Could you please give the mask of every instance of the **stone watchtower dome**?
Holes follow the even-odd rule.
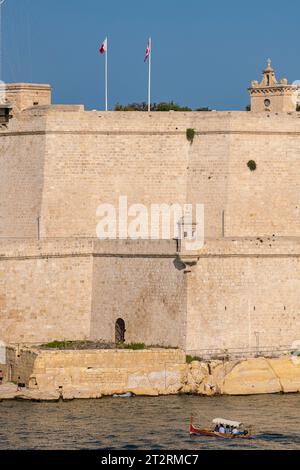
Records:
[[[291,112],[296,111],[298,90],[298,87],[288,83],[287,79],[283,79],[278,82],[276,78],[274,69],[271,66],[271,59],[268,59],[266,68],[263,72],[263,78],[261,82],[253,81],[250,89],[249,87],[249,92],[251,100],[251,111],[256,112],[262,112],[266,111],[271,112]]]

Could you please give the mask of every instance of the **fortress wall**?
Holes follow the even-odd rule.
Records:
[[[205,205],[205,237],[220,237],[222,233],[222,212],[225,211],[225,235],[232,236],[299,235],[299,180],[297,166],[299,154],[300,123],[298,114],[278,114],[235,112],[162,113],[112,112],[84,112],[83,106],[41,106],[17,113],[6,128],[0,130],[0,157],[2,161],[0,211],[0,236],[36,236],[37,214],[41,213],[41,231],[43,237],[96,236],[97,223],[96,210],[102,202],[117,205],[120,195],[127,195],[129,204],[142,203],[148,206],[152,203],[201,203]],[[192,145],[186,139],[186,128],[194,128],[197,134]],[[251,158],[257,162],[257,170],[251,173],[246,164]]]
[[[44,164],[46,148],[46,114],[45,109],[37,107],[23,112],[14,111],[13,118],[7,126],[0,126],[0,237],[26,237],[37,238],[38,229],[37,224],[37,219],[41,214],[41,210],[44,182]]]
[[[300,167],[300,113],[243,113],[232,113],[230,125],[230,162],[228,166],[228,180],[225,213],[225,236],[263,236],[276,234],[278,236],[299,236],[300,230],[300,181],[299,177]],[[257,165],[257,170],[253,172],[249,171],[246,163],[250,160],[254,160]]]
[[[223,213],[226,207],[228,176],[228,169],[230,161],[229,153],[230,149],[229,145],[230,141],[230,136],[223,134],[197,135],[190,150],[190,157],[187,182],[187,201],[195,206],[198,204],[204,204],[204,230],[205,238],[210,237],[214,237],[218,238],[222,236],[223,231],[222,227]]]
[[[229,125],[230,113],[157,113],[153,114],[141,113],[58,112],[50,109],[47,115],[47,145],[43,213],[43,233],[47,236],[95,236],[97,223],[96,210],[100,203],[110,203],[117,207],[119,195],[127,195],[129,204],[141,203],[149,207],[151,203],[182,204],[186,202],[206,204],[206,236],[220,236],[222,229],[222,215],[229,157],[228,137],[222,133]],[[192,146],[186,139],[186,130],[190,127],[207,133],[196,137]],[[211,135],[212,130],[220,133]]]
[[[234,135],[230,137],[230,161],[228,169],[227,201],[225,211],[225,236],[264,236],[276,234],[278,236],[299,236],[300,232],[300,135],[272,135],[264,134],[255,136],[241,135]],[[256,171],[251,172],[246,165],[249,160],[254,160],[257,165]]]
[[[111,256],[130,257],[137,256],[141,257],[146,256],[176,258],[176,240],[101,240],[89,238],[46,238],[39,241],[32,239],[10,239],[8,240],[0,239],[0,260],[11,259],[46,258],[65,256],[103,256]]]
[[[54,340],[75,339],[85,339],[89,334],[91,295],[92,257],[71,257],[49,258],[9,259],[0,261],[0,323],[1,339],[7,342],[18,343],[40,343]]]
[[[225,212],[225,235],[230,236],[299,235],[299,182],[297,164],[299,154],[300,122],[297,114],[267,114],[239,112],[183,113],[118,113],[82,112],[79,107],[76,112],[59,111],[51,108],[47,113],[47,145],[43,211],[44,234],[48,236],[59,235],[94,236],[98,218],[94,215],[99,203],[106,202],[116,205],[120,195],[128,195],[128,203],[142,203],[148,206],[152,203],[201,203],[205,205],[205,237],[220,237],[222,233],[222,212]],[[194,128],[197,134],[192,145],[186,140],[186,131],[189,127]],[[257,162],[257,170],[251,173],[246,164],[251,158]]]
[[[0,237],[37,237],[37,218],[41,213],[42,195],[43,191],[44,159],[46,144],[45,129],[46,115],[36,108],[30,112],[15,113],[13,118],[8,125],[0,128]]]
[[[204,349],[253,348],[257,345],[255,332],[259,332],[259,346],[275,348],[282,346],[288,346],[300,338],[300,303],[298,293],[300,286],[300,256],[276,256],[234,255],[228,256],[224,255],[202,257],[196,266],[188,276],[188,309],[187,350],[193,354],[202,353],[198,351]]]
[[[44,236],[87,236],[96,237],[96,228],[100,218],[96,217],[97,208],[102,203],[112,204],[118,209],[119,196],[127,196],[129,204],[144,204],[149,208],[151,203],[184,204],[186,196],[186,169],[188,161],[188,146],[184,135],[175,139],[165,135],[159,137],[150,135],[85,135],[66,134],[59,137],[52,135],[47,135],[47,144],[42,214],[42,231]]]
[[[198,251],[197,255],[201,258],[204,257],[215,257],[219,258],[226,257],[254,257],[252,256],[261,257],[300,257],[300,237],[256,237],[252,238],[240,237],[226,237],[219,239],[212,239],[206,238],[202,249]]]
[[[55,106],[38,110],[28,110],[26,114],[35,113],[45,113],[47,121],[46,129],[47,137],[42,216],[42,236],[95,236],[97,223],[96,210],[100,203],[110,203],[117,206],[120,195],[127,195],[129,204],[142,203],[149,207],[151,203],[182,204],[186,202],[200,202],[206,205],[207,223],[206,230],[208,236],[219,236],[221,231],[222,213],[224,202],[224,186],[228,156],[228,138],[222,134],[224,129],[228,129],[230,113],[157,113],[149,115],[145,113],[113,113],[83,112],[81,107],[66,107]],[[195,138],[194,144],[190,145],[186,138],[186,130],[190,127],[205,133],[215,131],[221,135],[204,134]]]
[[[124,257],[94,257],[93,295],[91,329],[91,337],[95,339],[105,339],[114,342],[115,334],[115,322],[121,317],[126,323],[126,342],[143,342],[148,345],[184,347],[185,337],[186,309],[186,285],[184,273],[174,267],[174,258],[157,258],[149,256],[128,258]]]
[[[172,135],[186,134],[186,128],[193,128],[206,132],[211,130],[220,131],[224,130],[224,123],[231,119],[233,112],[154,112],[150,113],[144,112],[122,112],[84,111],[83,107],[79,106],[52,106],[41,108],[41,113],[47,114],[47,130],[54,132],[72,131],[73,132],[102,132],[107,134],[116,133],[125,133],[128,135],[133,135],[139,133],[145,134],[150,133],[161,135],[165,133]],[[63,122],[57,113],[63,113],[64,117]],[[27,110],[28,115],[37,110]],[[236,113],[242,115],[247,113]]]
[[[150,344],[182,346],[185,338],[184,331],[186,316],[185,278],[183,272],[175,268],[176,248],[176,241],[103,241],[79,239],[48,239],[37,242],[30,240],[13,240],[0,242],[0,322],[1,340],[14,343],[39,343],[58,340],[92,339],[110,341],[115,340],[115,322],[120,317],[125,320],[127,329],[126,338],[128,342],[143,342]]]
[[[13,84],[5,84],[4,87],[0,83],[0,91],[4,91],[6,100],[12,107],[14,113],[34,106],[45,105],[51,105],[51,89],[50,85],[35,84],[27,83],[15,83]]]
[[[67,339],[93,339],[114,341],[116,319],[123,318],[126,323],[126,341],[186,348],[192,355],[201,354],[201,349],[247,348],[256,346],[255,332],[259,333],[260,346],[275,348],[288,345],[300,337],[300,307],[297,295],[300,282],[300,239],[287,238],[268,239],[238,239],[206,240],[204,249],[200,251],[198,264],[187,273],[176,262],[176,245],[174,241],[112,241],[76,240],[14,241],[0,243],[0,325],[2,339],[8,342],[42,342]]]
[[[0,130],[0,237],[37,237],[37,219],[40,215],[43,185],[45,139],[45,135],[32,134],[28,135],[24,134],[11,135]]]

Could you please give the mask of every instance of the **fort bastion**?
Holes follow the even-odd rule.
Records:
[[[117,112],[85,111],[83,106],[51,105],[51,88],[47,85],[19,84],[7,85],[0,123],[0,338],[8,343],[37,344],[53,340],[73,340],[86,339],[115,341],[116,321],[122,319],[126,326],[125,339],[129,342],[143,342],[148,345],[180,347],[194,356],[205,351],[284,347],[300,338],[300,154],[300,114],[296,112],[296,90],[285,81],[277,82],[269,62],[262,83],[253,82],[250,92],[252,107],[250,112]],[[129,204],[204,204],[204,247],[189,253],[175,239],[97,240],[97,208],[102,202],[118,206],[119,196],[127,196]],[[187,140],[186,129],[195,129],[193,144]]]

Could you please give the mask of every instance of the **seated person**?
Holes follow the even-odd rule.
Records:
[[[222,426],[224,425],[220,425],[219,429],[219,433],[225,434],[226,432],[224,427]]]

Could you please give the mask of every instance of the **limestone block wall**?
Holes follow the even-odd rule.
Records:
[[[172,241],[110,241],[104,242],[82,239],[57,239],[35,242],[31,240],[4,242],[0,243],[0,322],[1,340],[10,343],[42,343],[55,340],[93,339],[113,342],[115,338],[115,321],[121,317],[126,323],[126,342],[143,342],[148,345],[181,347],[193,355],[203,356],[203,351],[234,349],[242,351],[264,348],[274,350],[291,345],[296,340],[300,339],[300,307],[297,293],[300,286],[300,238],[275,238],[229,239],[207,240],[203,249],[195,257],[197,265],[184,269],[176,260],[176,243]]]
[[[82,239],[49,239],[44,241],[22,240],[2,241],[0,247],[0,339],[8,343],[32,343],[39,344],[55,340],[80,340],[89,339],[110,342],[115,342],[115,323],[118,318],[124,319],[126,324],[126,342],[143,342],[149,345],[155,345],[179,347],[185,345],[186,299],[185,277],[183,271],[176,268],[176,243],[172,241],[149,242],[145,241],[110,241],[104,242]]]
[[[148,255],[144,257],[115,257],[94,257],[93,292],[91,327],[91,337],[95,339],[104,338],[114,341],[115,337],[115,323],[120,317],[125,321],[126,329],[125,339],[127,343],[138,342],[143,342],[148,345],[156,345],[170,347],[184,347],[185,341],[186,311],[186,286],[184,273],[174,267],[174,258],[152,257]]]
[[[141,203],[148,207],[154,203],[200,203],[205,205],[205,237],[236,236],[262,236],[266,235],[299,236],[299,142],[300,134],[299,113],[257,113],[237,112],[159,113],[85,112],[82,106],[38,106],[16,114],[6,127],[0,129],[1,196],[0,201],[0,236],[35,236],[37,227],[36,218],[41,216],[41,236],[46,237],[95,237],[98,220],[96,210],[101,202],[117,205],[120,195],[128,196],[128,204]],[[192,146],[186,139],[186,128],[195,128],[196,135]],[[257,163],[257,171],[251,172],[247,166],[249,159]]]
[[[38,238],[38,217],[40,217],[40,224],[42,230],[42,204],[45,170],[44,166],[46,150],[46,108],[38,107],[33,109],[15,113],[7,126],[0,126],[0,238]],[[73,109],[71,106],[66,108]]]
[[[225,210],[225,234],[229,236],[266,236],[275,234],[277,236],[299,236],[300,228],[300,188],[299,184],[300,168],[300,134],[285,134],[273,132],[275,134],[266,134],[262,133],[255,136],[233,135],[230,139],[230,161],[228,169],[228,181],[227,202]],[[251,172],[246,165],[249,160],[255,160],[257,167],[256,171]]]
[[[41,84],[21,83],[15,83],[13,84],[7,84],[0,86],[0,93],[4,89],[5,95],[5,99],[12,107],[14,113],[18,112],[34,106],[51,105],[51,89],[50,85]]]
[[[60,392],[64,398],[94,398],[115,393],[122,393],[130,391],[137,394],[147,394],[152,395],[177,393],[186,374],[185,353],[179,350],[168,350],[155,349],[142,351],[124,350],[113,350],[61,351],[21,350],[18,357],[11,355],[10,362],[16,376],[21,376],[25,382],[30,388],[37,389],[41,392]],[[31,367],[27,366],[32,358]]]
[[[223,212],[225,212],[227,205],[228,178],[230,162],[230,136],[225,133],[213,133],[201,134],[196,137],[190,149],[190,159],[187,176],[187,201],[193,205],[200,204],[204,204],[204,229],[205,237],[222,237],[224,229],[223,226]],[[224,126],[228,127],[228,119],[224,117]]]
[[[22,114],[20,118],[11,120],[9,133],[4,127],[0,129],[0,237],[30,237],[37,238],[38,232],[37,218],[41,215],[41,210],[43,187],[44,165],[44,155],[46,146],[45,137],[40,131],[45,125],[45,120],[42,116],[38,120],[35,132],[28,132],[26,116]],[[35,127],[34,122],[30,119],[29,127]]]
[[[87,339],[89,335],[91,300],[92,272],[92,258],[88,256],[65,255],[57,256],[49,253],[45,257],[37,253],[34,257],[27,256],[23,258],[19,256],[2,258],[0,262],[0,320],[1,340],[10,343],[41,343],[54,340],[75,339]]]
[[[45,167],[44,192],[42,214],[44,236],[96,236],[96,228],[99,220],[96,216],[96,210],[101,203],[113,204],[118,209],[119,196],[127,196],[129,204],[144,204],[148,207],[153,203],[182,204],[186,201],[186,174],[188,163],[189,145],[183,132],[176,131],[176,123],[173,124],[173,131],[170,130],[171,125],[164,130],[165,119],[155,117],[146,121],[143,116],[140,123],[136,113],[133,119],[129,114],[127,119],[120,113],[111,113],[107,116],[99,113],[78,113],[66,114],[62,113],[50,113],[47,119],[47,147]]]
[[[239,239],[220,243],[219,252],[211,253],[208,246],[200,256],[198,264],[190,271],[187,283],[188,291],[187,351],[194,355],[201,354],[201,350],[232,349],[246,350],[267,347],[271,349],[292,345],[293,342],[300,339],[300,303],[298,293],[300,282],[299,238],[292,247],[292,242],[268,239],[252,240]]]
[[[19,381],[27,385],[30,385],[30,378],[34,369],[34,365],[38,356],[38,352],[31,349],[24,349],[17,347],[6,347],[6,380],[9,382],[13,382],[17,383]]]
[[[129,203],[143,203],[148,207],[153,203],[200,203],[205,205],[205,237],[236,236],[262,236],[266,235],[299,236],[299,153],[300,121],[297,113],[290,114],[233,112],[191,113],[112,113],[86,112],[79,108],[73,112],[51,109],[47,110],[47,145],[43,205],[43,228],[45,236],[94,236],[97,219],[95,215],[98,205],[103,202],[117,204],[120,195],[126,195]],[[186,139],[186,128],[195,128],[196,135],[192,146]],[[257,171],[251,172],[247,166],[249,159],[257,163]]]

